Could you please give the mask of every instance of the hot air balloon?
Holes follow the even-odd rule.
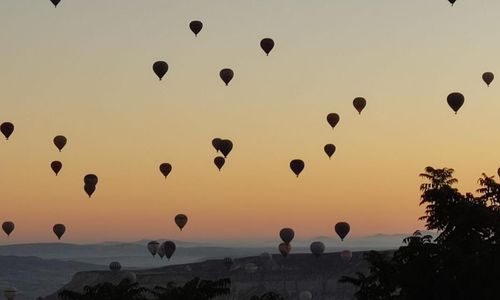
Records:
[[[157,253],[159,255],[162,260],[165,255],[165,250],[163,242],[159,247]]]
[[[291,251],[291,245],[286,243],[281,243],[278,248],[282,256],[286,258]]]
[[[158,76],[159,80],[163,80],[162,79],[167,72],[169,68],[168,64],[164,61],[156,61],[153,65],[153,69],[154,73]]]
[[[453,5],[456,1],[457,0],[455,0],[448,0],[451,4],[452,7]]]
[[[51,0],[52,3],[56,8],[57,6],[60,2],[62,0]]]
[[[324,146],[324,150],[328,157],[331,158],[334,153],[335,153],[336,149],[335,145],[331,144],[328,144]]]
[[[8,288],[4,289],[4,295],[7,300],[15,300],[16,297],[18,293],[17,289],[13,287]]]
[[[497,174],[500,176],[500,168],[497,170]]]
[[[51,168],[55,174],[57,176],[60,171],[62,168],[62,163],[59,161],[53,161],[51,164]]]
[[[350,230],[350,225],[346,222],[340,222],[335,225],[335,230],[338,235],[341,239],[343,241],[345,237],[346,237]]]
[[[212,141],[212,145],[218,153],[220,150],[220,142],[223,140],[219,138],[214,138]]]
[[[61,152],[65,145],[66,145],[67,141],[66,137],[61,135],[57,135],[59,136],[54,137],[53,142],[54,144],[60,152]]]
[[[230,68],[225,68],[220,71],[220,78],[222,79],[226,86],[228,86],[229,82],[233,79],[234,75],[234,74],[233,70],[229,69]]]
[[[337,124],[338,124],[340,120],[340,116],[336,113],[331,113],[327,115],[327,121],[332,128],[333,130]]]
[[[84,183],[87,185],[96,185],[98,182],[98,177],[94,174],[87,174],[84,178]]]
[[[121,264],[118,262],[114,261],[109,264],[109,269],[113,272],[117,272],[121,270]]]
[[[14,223],[10,221],[7,221],[3,223],[2,226],[3,231],[8,235],[6,236],[10,236],[10,235],[13,231],[15,229],[15,225]]]
[[[151,241],[147,244],[147,248],[148,250],[151,254],[154,257],[157,253],[159,249],[160,245],[160,243],[156,241]]]
[[[360,115],[362,111],[366,106],[366,101],[365,99],[361,97],[358,97],[353,100],[353,105],[358,112]]]
[[[231,140],[227,139],[224,139],[219,142],[219,149],[224,156],[226,159],[227,157],[233,148],[233,144]]]
[[[450,94],[449,94],[447,98],[447,101],[449,105],[453,110],[455,113],[456,115],[458,111],[461,108],[464,103],[465,98],[461,93],[455,92]]]
[[[225,161],[224,157],[220,156],[219,156],[214,159],[214,163],[219,170],[219,172],[224,165],[225,163]]]
[[[265,38],[261,40],[260,45],[263,50],[266,54],[268,56],[271,51],[274,47],[275,43],[274,42],[271,38]]]
[[[483,73],[482,77],[483,81],[487,84],[488,88],[489,86],[494,79],[494,74],[490,72],[486,72],[484,73]]]
[[[90,198],[95,191],[96,189],[96,185],[86,184],[84,186],[84,190],[87,194],[89,197]]]
[[[176,249],[176,246],[174,242],[170,241],[167,241],[163,243],[163,247],[165,251],[165,256],[168,258],[166,259],[170,259],[174,253]]]
[[[167,178],[172,169],[172,168],[171,164],[167,163],[161,163],[159,167],[160,172]]]
[[[203,23],[200,21],[194,21],[190,22],[189,26],[192,32],[197,36],[197,34],[201,31],[203,27]]]
[[[325,251],[325,247],[324,243],[320,241],[316,241],[311,243],[310,248],[311,253],[316,257],[320,257],[324,252]]]
[[[299,300],[311,300],[312,298],[312,293],[309,291],[302,291],[299,295]]]
[[[14,126],[12,123],[8,122],[5,122],[0,125],[0,130],[5,137],[7,141],[11,135],[12,134],[14,130]]]
[[[304,169],[305,165],[304,161],[303,161],[299,159],[295,159],[290,162],[290,167],[293,172],[294,172],[297,177],[299,177],[299,175],[302,171]]]
[[[340,255],[341,259],[346,262],[350,262],[352,258],[352,252],[348,250],[345,250],[340,253]]]
[[[61,238],[64,234],[66,230],[66,229],[65,225],[61,224],[55,224],[53,227],[53,231],[60,241]]]
[[[223,261],[224,266],[227,270],[231,270],[230,269],[234,263],[233,259],[230,257],[225,257]]]
[[[279,235],[282,240],[284,243],[289,244],[293,239],[295,234],[293,229],[289,228],[284,228],[280,230]]]
[[[184,214],[179,214],[174,217],[176,225],[180,228],[181,232],[183,228],[183,226],[184,228],[188,221],[188,217]]]

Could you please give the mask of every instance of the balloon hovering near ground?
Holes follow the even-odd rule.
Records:
[[[457,115],[458,110],[461,108],[464,103],[465,99],[464,95],[458,92],[455,92],[448,95],[447,100],[448,104]]]
[[[346,222],[340,222],[335,225],[335,230],[338,235],[341,239],[343,241],[345,237],[346,237],[350,230],[350,225]]]
[[[51,163],[51,167],[52,171],[55,173],[56,177],[61,170],[62,168],[62,163],[59,161],[54,161]]]
[[[161,172],[166,179],[168,175],[169,175],[172,169],[172,168],[171,164],[167,163],[161,163],[159,167],[160,172]]]
[[[120,263],[115,261],[109,264],[109,267],[110,271],[115,272],[116,272],[120,271],[122,267]]]
[[[53,227],[53,231],[54,233],[60,241],[61,238],[64,234],[66,230],[66,229],[65,225],[61,224],[55,224]]]
[[[159,249],[160,245],[160,243],[156,241],[151,241],[147,244],[147,248],[150,253],[154,258]]]
[[[165,255],[165,247],[164,249],[163,242],[159,247],[157,253],[159,257],[160,255],[160,257],[162,260]]]
[[[265,38],[261,40],[260,45],[262,49],[266,54],[268,56],[271,51],[274,47],[275,43],[274,42],[271,38]]]
[[[54,144],[60,152],[61,152],[63,148],[64,148],[67,143],[67,138],[65,136],[59,135],[55,137],[54,136],[53,142]]]
[[[340,116],[336,113],[331,113],[327,115],[327,121],[330,126],[331,126],[333,130],[337,124],[338,124],[340,120]]]
[[[182,232],[183,227],[184,228],[188,221],[188,217],[184,214],[179,214],[175,216],[174,220],[176,224]]]
[[[167,72],[169,68],[168,64],[164,61],[156,61],[153,65],[153,69],[154,73],[158,76],[159,80],[162,80],[163,76],[164,77]]]
[[[13,232],[15,228],[15,224],[14,223],[10,221],[7,221],[2,224],[2,229],[8,237]]]
[[[324,151],[330,159],[331,159],[331,158],[335,152],[336,150],[336,146],[332,144],[328,144],[324,146]]]
[[[311,253],[316,257],[320,257],[324,252],[325,251],[325,247],[324,243],[320,241],[316,241],[316,242],[311,243],[310,248]]]
[[[289,228],[284,228],[280,230],[279,235],[281,239],[284,243],[289,244],[293,239],[295,235],[295,233],[293,229]]]
[[[485,72],[486,73],[483,73],[482,77],[483,81],[487,84],[488,88],[493,81],[494,79],[494,74],[490,72]]]
[[[201,31],[203,27],[203,23],[200,21],[196,21],[198,20],[190,22],[189,26],[192,32],[197,36],[200,31]]]
[[[367,103],[365,99],[361,97],[358,97],[353,100],[353,105],[354,107],[358,112],[360,115],[361,113],[366,106],[366,102]]]
[[[57,6],[60,2],[62,0],[50,0],[55,7],[57,7]]]
[[[225,163],[225,158],[221,156],[216,156],[218,157],[214,158],[214,163],[218,169],[220,172]]]
[[[14,125],[10,122],[5,122],[0,125],[0,130],[6,139],[7,140],[9,140],[9,138],[12,134],[14,131]]]
[[[340,253],[340,256],[343,261],[348,263],[349,262],[352,260],[352,252],[348,250],[345,250]]]
[[[285,258],[288,256],[291,251],[291,245],[286,243],[280,243],[278,249],[281,255]]]
[[[220,76],[220,77],[225,84],[227,86],[233,78],[234,77],[234,73],[232,69],[226,68],[224,69],[222,69],[219,74]]]
[[[305,162],[299,159],[295,159],[290,162],[290,167],[294,174],[298,177],[299,177],[299,175],[303,170],[305,166]]]
[[[164,249],[165,253],[165,257],[168,259],[170,259],[174,253],[176,249],[176,246],[174,242],[170,241],[165,241],[162,245],[162,246]]]

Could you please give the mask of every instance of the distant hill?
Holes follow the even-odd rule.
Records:
[[[103,270],[108,267],[77,262],[54,260],[46,260],[35,257],[0,256],[0,291],[7,287],[15,287],[21,292],[15,300],[33,300],[41,295],[48,294],[56,290],[69,281],[75,273],[84,271],[95,270]]]

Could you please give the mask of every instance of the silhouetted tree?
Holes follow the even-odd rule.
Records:
[[[421,185],[422,194],[420,205],[426,205],[425,215],[421,219],[425,221],[427,230],[437,230],[439,234],[434,240],[429,236],[422,236],[419,231],[404,240],[405,245],[401,247],[391,256],[374,251],[367,253],[366,258],[370,265],[369,274],[357,273],[355,277],[342,277],[340,281],[350,283],[360,287],[355,296],[360,300],[419,300],[423,299],[436,300],[451,300],[474,299],[489,300],[500,299],[500,285],[497,281],[500,277],[500,186],[494,179],[483,174],[479,181],[478,197],[468,192],[465,196],[452,186],[458,181],[453,177],[453,169],[436,169],[427,167],[421,177],[428,181]]]
[[[253,296],[249,299],[252,300],[284,300],[284,298],[280,295],[273,292],[269,292],[259,296]]]
[[[139,287],[138,283],[133,283],[128,279],[124,279],[117,285],[107,282],[98,284],[94,286],[84,286],[84,293],[80,293],[68,290],[64,290],[58,293],[58,297],[65,300],[144,300],[148,299],[144,295],[148,290],[145,288]]]
[[[195,278],[186,283],[181,288],[172,282],[168,283],[166,287],[156,286],[151,293],[159,300],[200,300],[211,299],[220,296],[230,294],[230,287],[231,283],[230,279],[221,279],[213,281],[209,280],[202,280],[199,278]]]

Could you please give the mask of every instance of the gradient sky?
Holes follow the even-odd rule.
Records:
[[[500,72],[500,0],[459,0],[452,9],[446,0],[354,0],[350,1],[314,0],[212,0],[208,1],[126,0],[62,0],[56,10],[48,0],[5,0],[0,2],[0,122],[12,121],[17,127],[10,141],[0,140],[0,221],[13,220],[17,226],[11,238],[0,237],[0,244],[56,240],[51,228],[54,223],[66,223],[65,242],[80,242],[150,238],[194,239],[275,239],[281,227],[294,227],[297,238],[334,235],[333,224],[346,220],[352,225],[351,235],[411,232],[422,227],[418,175],[427,166],[455,168],[461,191],[475,191],[480,173],[495,174],[499,164],[500,95],[498,81],[487,89],[480,76],[484,71]],[[213,137],[231,138],[235,146],[221,173],[212,164],[216,154],[210,143]],[[456,116],[446,103],[446,96],[453,91],[462,91],[467,101]],[[96,192],[90,200],[83,191],[83,175],[94,172],[100,177]],[[167,60],[171,69],[160,83],[150,67],[157,60]],[[307,166],[298,180],[288,168],[290,159],[302,158]],[[267,58],[258,45],[261,38],[272,37],[277,45]],[[227,88],[218,77],[220,68],[233,68],[236,76]],[[180,233],[172,221],[177,212],[191,217],[185,231]],[[369,103],[360,117],[352,106],[352,98],[363,96]],[[68,144],[61,154],[53,145],[52,138],[60,133],[68,137]],[[204,28],[196,39],[188,28],[190,20],[203,20]],[[327,113],[338,112],[342,119],[334,131],[326,124]],[[158,171],[158,164],[169,161],[174,169],[166,181]],[[323,145],[333,142],[338,148],[331,162],[323,152]],[[61,160],[65,166],[57,178],[49,168],[51,160]]]

